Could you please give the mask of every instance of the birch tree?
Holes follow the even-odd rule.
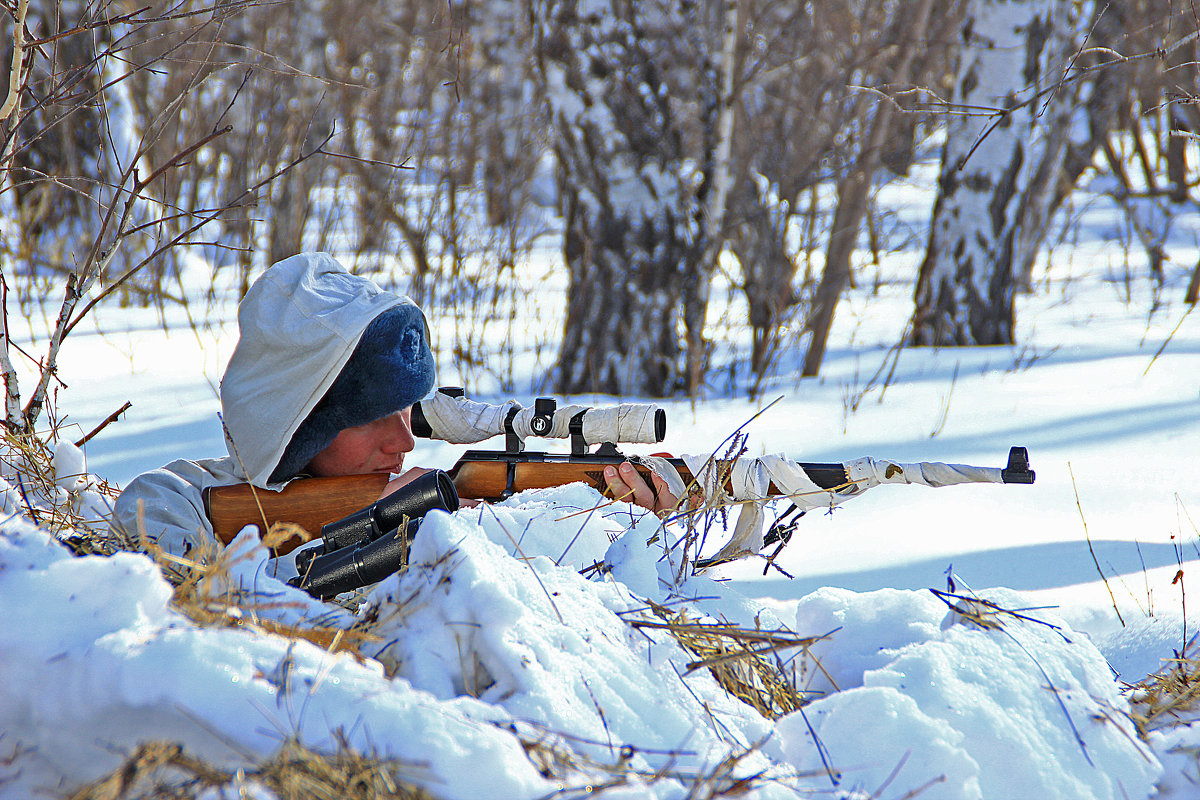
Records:
[[[1058,146],[1053,132],[1061,115],[1045,111],[1055,103],[1072,47],[1064,47],[1075,24],[1071,0],[973,0],[962,23],[960,60],[949,104],[954,113],[948,124],[929,242],[917,282],[911,340],[919,345],[1011,344],[1014,336],[1014,292],[1021,253],[1041,242],[1036,227],[1046,225],[1046,216],[1031,199],[1047,189],[1037,174],[1050,146]],[[1057,175],[1057,167],[1050,164],[1048,174]]]
[[[621,0],[545,0],[534,5],[537,68],[547,94],[561,184],[560,210],[565,221],[564,254],[570,280],[564,335],[554,375],[557,391],[664,396],[684,386],[694,389],[704,361],[703,327],[710,283],[719,246],[719,222],[712,219],[709,194],[729,185],[716,174],[729,166],[719,162],[722,111],[727,106],[718,54],[724,49],[705,38],[726,29],[728,6]]]

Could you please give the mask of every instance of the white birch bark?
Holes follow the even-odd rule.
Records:
[[[1039,118],[1032,131],[1035,159],[1020,202],[1013,266],[1019,290],[1029,291],[1037,257],[1047,237],[1056,208],[1055,193],[1070,143],[1075,133],[1086,134],[1087,124],[1079,112],[1092,85],[1083,81],[1067,81],[1070,65],[1082,43],[1080,27],[1083,18],[1078,4],[1068,0],[1054,0],[1046,45],[1042,49],[1038,67],[1039,87],[1049,93],[1036,101]]]
[[[1064,30],[1072,30],[1071,0],[973,0],[962,28],[962,52],[950,102],[954,113],[949,123],[928,248],[917,284],[912,340],[919,345],[1003,344],[1013,342],[1015,271],[1039,244],[1046,221],[1040,194],[1048,193],[1062,153],[1050,157],[1052,174],[1037,175],[1049,148],[1062,147],[1061,114],[1053,91],[1064,73]]]
[[[21,408],[18,375],[11,356],[8,320],[8,288],[5,272],[9,265],[6,258],[0,265],[0,373],[3,377],[5,389],[5,422],[11,427],[19,425]],[[8,83],[4,100],[0,107],[0,125],[4,126],[5,131],[16,122],[9,121],[19,118],[20,98],[25,70],[25,23],[29,4],[28,0],[21,0],[14,17],[12,34],[13,48]],[[0,156],[0,188],[7,189],[10,182],[9,173],[12,153],[16,140],[16,136],[9,136],[6,146]]]
[[[689,345],[699,341],[717,244],[709,241],[705,196],[713,191],[712,170],[718,72],[693,50],[691,56],[703,66],[673,61],[698,35],[702,10],[694,6],[624,0],[547,0],[535,4],[534,18],[538,68],[547,96],[560,175],[561,207],[566,223],[564,250],[570,276],[567,316],[555,379],[559,391],[662,396],[680,388],[689,372],[681,362],[680,328],[686,326]],[[699,129],[708,153],[689,148],[689,132]],[[681,85],[691,97],[680,97]]]

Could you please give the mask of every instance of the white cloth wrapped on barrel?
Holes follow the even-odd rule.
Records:
[[[851,481],[865,488],[886,483],[896,483],[915,484],[938,487],[971,482],[1002,483],[1002,468],[930,462],[902,463],[865,457],[845,463]]]
[[[882,483],[918,484],[936,487],[968,482],[1002,483],[1001,469],[931,462],[901,463],[864,457],[844,464],[848,480],[845,485],[827,490],[815,484],[800,464],[779,454],[736,459],[731,467],[722,464],[715,454],[681,456],[709,507],[736,504],[742,506],[732,537],[714,558],[721,561],[758,553],[763,545],[764,506],[773,483],[780,499],[786,498],[801,510],[827,509]],[[512,400],[498,405],[478,402],[437,392],[419,404],[434,438],[457,444],[470,444],[505,433],[505,420],[515,408],[512,430],[521,439],[537,435],[552,438],[568,438],[570,420],[583,411],[582,437],[589,446],[604,443],[657,443],[656,405],[626,404],[602,408],[573,405],[555,409],[548,432],[536,435],[531,427],[536,408],[526,408]],[[651,457],[641,459],[665,480],[673,495],[684,499],[690,490],[667,459]]]
[[[583,416],[582,435],[587,445],[594,445],[606,442],[621,443],[657,443],[655,417],[658,407],[646,404],[627,404],[598,408],[576,405],[558,407],[553,414],[549,432],[537,434],[531,428],[536,409],[523,407],[513,400],[500,404],[488,404],[437,392],[431,397],[421,401],[421,409],[432,431],[431,438],[458,444],[474,443],[505,433],[505,419],[514,408],[518,410],[512,422],[513,431],[521,439],[539,435],[548,438],[567,438],[570,434],[569,425],[572,418],[581,412],[588,412]]]
[[[779,455],[769,455],[756,458],[739,458],[730,467],[719,464],[716,455],[682,455],[682,460],[694,477],[696,486],[710,506],[740,504],[740,512],[731,537],[713,558],[717,561],[731,560],[758,553],[763,547],[765,513],[763,507],[772,483],[801,509],[832,506],[843,499],[840,495],[823,489],[811,480],[800,465]],[[666,459],[647,459],[652,467],[667,483],[673,494],[681,498],[687,496],[688,488]]]
[[[831,490],[822,488],[812,481],[799,463],[779,455],[736,459],[731,468],[719,465],[715,455],[683,455],[682,460],[696,480],[696,485],[710,506],[738,504],[741,510],[731,538],[713,557],[714,561],[730,560],[758,553],[763,546],[764,505],[771,484],[796,507],[805,511],[820,508],[830,508],[874,486],[886,483],[916,484],[937,487],[970,482],[1002,483],[1001,469],[934,462],[902,463],[865,457],[844,463],[848,481],[844,486]],[[674,495],[683,498],[689,489],[667,459],[644,459],[666,482]]]

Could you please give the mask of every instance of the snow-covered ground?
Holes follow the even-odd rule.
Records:
[[[412,569],[374,589],[367,661],[249,628],[200,627],[170,607],[171,589],[144,555],[75,558],[22,518],[16,488],[3,496],[10,514],[0,533],[0,797],[48,796],[100,777],[143,741],[166,738],[224,766],[266,755],[291,735],[313,746],[330,746],[339,734],[359,748],[411,762],[411,778],[445,799],[583,796],[679,798],[701,785],[720,790],[726,756],[745,753],[730,774],[754,776],[752,797],[1091,798],[1196,797],[1200,728],[1178,727],[1138,739],[1123,686],[1159,668],[1198,628],[1183,615],[1200,549],[1200,317],[1181,302],[1196,257],[1200,220],[1177,219],[1164,288],[1157,296],[1119,236],[1119,223],[1098,213],[1075,242],[1056,246],[1034,294],[1020,299],[1018,346],[964,350],[892,350],[910,313],[913,252],[894,255],[842,303],[821,379],[800,381],[789,368],[802,354],[785,352],[780,373],[753,402],[715,376],[702,402],[670,402],[666,451],[712,453],[744,422],[749,454],[778,453],[803,461],[840,461],[862,456],[1001,466],[1011,445],[1026,445],[1038,477],[1034,486],[878,487],[829,514],[809,513],[773,567],[754,559],[682,581],[654,521],[617,507],[577,515],[601,499],[579,485],[523,495],[501,505],[428,519],[417,538]],[[80,436],[128,400],[133,408],[85,446],[90,473],[119,484],[174,457],[223,455],[215,387],[236,335],[233,307],[221,306],[161,330],[158,312],[103,307],[64,345],[56,404],[66,439]],[[771,721],[725,691],[666,630],[649,602],[703,621],[825,638],[778,655],[810,703]],[[225,580],[254,588],[273,604],[260,614],[290,622],[323,614],[332,626],[354,622],[264,574],[264,551],[249,543]],[[930,589],[945,590],[952,573],[958,594],[976,593],[997,604],[980,626],[955,614]],[[458,449],[421,442],[414,462],[449,468]],[[550,353],[526,359],[517,386],[535,386]],[[541,334],[554,325],[555,299],[539,294]],[[577,572],[599,558],[612,566],[607,576]],[[548,767],[542,746],[570,757]]]

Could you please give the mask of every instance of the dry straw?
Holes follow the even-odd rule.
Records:
[[[158,741],[142,745],[108,776],[75,792],[69,800],[147,800],[165,798],[184,800],[205,797],[261,797],[260,789],[266,789],[277,797],[298,800],[432,800],[436,797],[407,777],[417,769],[413,764],[356,753],[339,734],[334,752],[324,753],[307,748],[291,739],[269,758],[259,763],[233,770],[221,768],[190,755],[177,743]]]
[[[678,762],[685,757],[694,757],[697,753],[681,750],[645,750],[627,744],[616,747],[615,743],[584,739],[559,732],[525,730],[539,726],[528,720],[512,727],[531,761],[545,779],[559,782],[561,787],[537,800],[579,800],[600,795],[610,789],[626,786],[642,787],[665,781],[675,781],[687,794],[681,796],[694,800],[742,797],[761,784],[779,781],[762,773],[743,770],[743,762],[761,747],[762,742],[746,747],[732,748],[718,763],[695,769],[681,768]],[[615,758],[610,762],[604,762],[577,752],[568,742],[578,745],[607,746]],[[662,759],[662,765],[656,768],[637,767],[635,757],[638,753]]]
[[[802,637],[786,629],[768,631],[744,628],[725,622],[709,622],[693,620],[685,613],[651,602],[650,608],[658,620],[638,618],[627,620],[636,629],[664,629],[686,650],[697,657],[686,666],[688,672],[706,668],[726,692],[752,707],[767,719],[776,720],[799,709],[808,700],[800,686],[811,676],[810,668],[823,672],[819,661],[810,650],[812,645],[830,636],[833,632],[818,636]],[[799,659],[793,654],[784,660],[780,651],[800,649]]]
[[[230,547],[205,549],[194,558],[181,558],[165,552],[151,542],[146,542],[146,551],[159,563],[168,579],[175,585],[172,606],[200,626],[236,627],[310,642],[330,652],[347,652],[360,659],[369,658],[360,647],[379,640],[364,630],[366,623],[345,627],[333,623],[333,618],[310,618],[299,624],[285,624],[274,618],[293,604],[240,588],[230,577],[231,569],[253,553],[248,548]],[[292,525],[273,525],[263,541],[264,546],[272,549],[297,533]]]
[[[1182,652],[1177,652],[1175,657],[1165,662],[1161,669],[1129,687],[1129,699],[1132,706],[1132,716],[1143,737],[1154,731],[1188,725],[1200,718],[1200,653],[1196,652],[1197,637],[1193,637]]]
[[[145,537],[110,531],[107,519],[93,519],[83,515],[77,502],[57,485],[50,442],[57,440],[61,431],[54,429],[46,436],[21,434],[1,425],[3,471],[15,483],[24,511],[34,521],[78,555],[111,555],[122,550],[149,554],[175,588],[171,605],[200,626],[238,627],[309,641],[331,652],[346,651],[361,658],[360,646],[374,639],[358,625],[347,628],[331,624],[332,617],[309,620],[297,625],[282,624],[274,619],[286,604],[234,586],[229,577],[232,566],[252,555],[248,548],[210,546],[188,559],[169,554]],[[262,542],[270,549],[293,537],[310,538],[293,525],[274,525]],[[118,493],[116,488],[89,475],[89,490],[111,499]]]
[[[43,436],[19,432],[0,424],[0,470],[20,496],[23,511],[30,519],[55,535],[79,554],[109,554],[124,549],[134,549],[129,542],[116,539],[107,531],[107,520],[85,516],[75,498],[57,485],[51,447]],[[110,500],[119,492],[107,483],[90,476],[89,489]],[[51,441],[57,438],[55,431],[48,434]]]

